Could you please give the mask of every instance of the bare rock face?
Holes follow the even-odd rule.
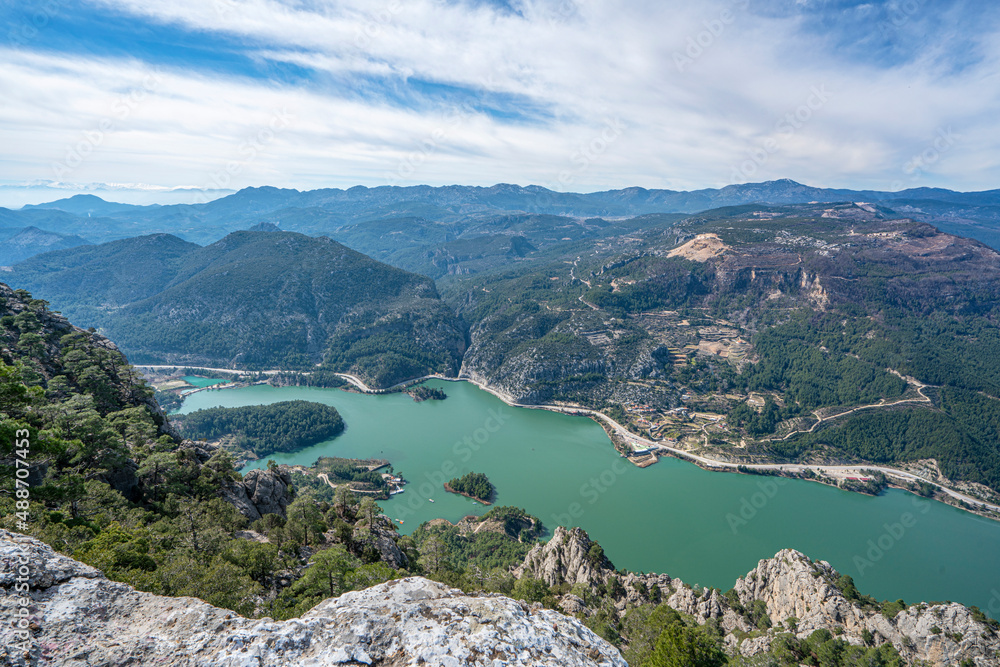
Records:
[[[544,581],[550,586],[556,586],[563,583],[576,584],[587,584],[604,583],[608,577],[606,571],[610,566],[605,557],[595,558],[589,554],[592,542],[586,532],[579,528],[567,529],[560,526],[556,528],[552,538],[546,544],[534,546],[527,555],[523,564],[515,570],[515,575],[519,578],[527,576]]]
[[[272,513],[285,516],[287,506],[291,501],[290,489],[291,477],[287,470],[270,469],[268,470],[253,470],[246,474],[241,482],[236,482],[223,490],[223,497],[251,522],[260,519],[262,515]]]
[[[415,665],[499,667],[505,665],[628,667],[617,650],[573,618],[498,596],[470,597],[455,589],[417,577],[398,580],[324,601],[301,618],[281,622],[247,619],[192,598],[171,598],[139,592],[126,585],[108,581],[98,571],[54,552],[45,544],[28,537],[0,530],[1,604],[3,618],[13,618],[21,598],[13,589],[17,564],[26,562],[31,574],[29,617],[31,638],[26,652],[10,623],[0,624],[0,665],[168,665],[180,667],[231,667],[309,665],[377,665],[384,667]]]
[[[997,665],[996,656],[1000,655],[1000,637],[994,629],[975,619],[971,610],[960,604],[913,605],[889,619],[880,610],[863,607],[847,599],[834,584],[840,574],[826,562],[814,563],[802,553],[792,550],[782,550],[771,559],[761,560],[756,568],[736,582],[735,588],[742,604],[748,605],[754,600],[763,600],[767,606],[767,612],[774,623],[783,622],[789,617],[796,617],[796,634],[803,638],[818,628],[843,629],[842,638],[854,644],[863,644],[863,633],[867,630],[878,644],[889,640],[906,660],[922,660],[934,665],[956,665],[963,660],[970,659],[978,666]]]
[[[651,592],[654,587],[660,590],[664,599],[680,582],[667,575],[654,574],[616,573],[612,564],[601,552],[592,553],[591,549],[595,544],[583,529],[557,527],[551,539],[545,544],[536,545],[527,555],[523,564],[514,570],[514,575],[519,578],[527,576],[545,581],[550,587],[564,583],[584,585],[592,589],[607,585],[612,576],[617,577],[622,586],[614,605],[619,612],[624,612],[627,608],[651,602]],[[559,601],[563,609],[570,613],[581,612],[576,595],[566,595]]]

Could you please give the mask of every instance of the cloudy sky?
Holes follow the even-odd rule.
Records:
[[[947,1],[757,0],[688,1],[518,0],[129,0],[5,2],[0,17],[0,184],[15,185],[33,182],[139,184],[145,188],[233,189],[263,184],[302,189],[393,184],[540,184],[557,190],[590,191],[637,185],[650,188],[691,189],[788,177],[811,185],[889,190],[928,185],[970,190],[1000,188],[1000,9],[990,0]]]

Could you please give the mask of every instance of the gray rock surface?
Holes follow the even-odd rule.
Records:
[[[473,597],[439,583],[414,576],[326,600],[300,618],[281,622],[247,619],[192,598],[171,598],[139,592],[124,584],[108,581],[96,570],[57,553],[36,539],[0,530],[1,605],[5,619],[12,616],[19,599],[12,589],[16,564],[25,558],[31,571],[30,620],[33,636],[26,654],[9,623],[0,624],[0,665],[166,665],[182,667],[215,667],[361,665],[400,667],[404,665],[497,667],[507,665],[567,667],[584,666],[628,667],[617,651],[578,621],[554,612],[498,596]]]
[[[287,505],[292,501],[289,489],[291,482],[291,475],[285,470],[274,469],[258,470],[248,472],[241,482],[235,482],[223,490],[223,498],[235,506],[237,510],[251,522],[260,519],[264,514],[273,513],[285,517]]]
[[[972,659],[977,666],[994,666],[1000,663],[1000,638],[995,631],[976,619],[971,610],[958,603],[911,605],[890,620],[877,609],[865,608],[845,598],[839,589],[833,585],[840,573],[824,561],[814,563],[802,553],[789,549],[781,551],[772,558],[761,560],[756,568],[736,582],[735,589],[744,606],[758,599],[766,602],[768,614],[774,623],[783,622],[789,617],[796,617],[796,634],[803,638],[819,628],[843,628],[843,638],[855,644],[863,643],[862,634],[867,629],[879,644],[889,640],[906,660],[924,660],[933,665],[957,665],[962,659]]]

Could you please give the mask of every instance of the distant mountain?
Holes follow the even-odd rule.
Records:
[[[85,326],[98,324],[106,314],[160,293],[178,273],[183,259],[201,247],[167,234],[155,234],[39,255],[15,266],[13,274],[5,274],[17,287],[24,287],[40,295],[69,317]]]
[[[446,225],[460,223],[472,217],[514,214],[552,215],[575,218],[623,218],[656,213],[689,213],[749,203],[786,204],[817,202],[877,202],[892,208],[897,201],[903,207],[917,201],[937,201],[936,215],[955,217],[961,210],[975,222],[984,207],[1000,206],[1000,190],[966,193],[928,187],[895,192],[818,188],[785,179],[767,182],[730,185],[722,188],[682,191],[630,188],[585,194],[553,191],[542,187],[500,184],[489,187],[456,186],[364,187],[302,191],[269,187],[249,188],[204,204],[179,204],[163,206],[133,206],[109,203],[93,195],[81,195],[16,211],[0,210],[0,226],[34,225],[62,233],[80,234],[97,242],[158,232],[170,233],[197,243],[211,243],[227,234],[265,221],[279,225],[281,229],[315,235],[330,235],[359,223],[377,220],[423,219]],[[75,214],[79,228],[39,223],[39,213]],[[85,227],[88,215],[104,218],[100,229]],[[402,248],[386,246],[379,251],[394,252]]]
[[[73,235],[66,235],[45,231],[36,227],[27,227],[19,229],[0,229],[0,266],[9,266],[35,255],[53,250],[65,249],[90,244],[89,240]]]
[[[146,207],[106,201],[96,195],[86,194],[79,194],[71,197],[37,205],[25,205],[21,210],[42,209],[54,209],[86,217],[93,215],[101,216],[113,213],[126,212]],[[156,204],[151,208],[158,208]]]
[[[41,255],[15,266],[6,278],[14,287],[25,288],[82,323],[106,330],[137,363],[181,363],[256,368],[277,366],[309,369],[322,362],[327,368],[355,373],[379,387],[432,372],[456,374],[465,345],[464,325],[440,299],[431,280],[382,264],[329,239],[308,237],[295,232],[236,232],[204,248],[169,235],[148,236]]]

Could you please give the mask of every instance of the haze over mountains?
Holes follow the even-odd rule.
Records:
[[[860,201],[877,202],[916,218],[937,221],[945,229],[997,245],[1000,241],[994,229],[1000,221],[1000,190],[964,193],[934,188],[918,188],[897,192],[845,190],[810,187],[785,179],[770,182],[735,185],[687,192],[630,188],[585,194],[553,191],[537,186],[499,184],[488,188],[463,186],[361,187],[304,191],[268,187],[250,188],[204,204],[179,204],[164,206],[138,206],[108,202],[92,195],[81,195],[16,210],[0,209],[0,227],[36,226],[46,231],[80,236],[94,243],[144,234],[166,232],[200,244],[212,243],[231,232],[269,221],[286,230],[338,238],[336,232],[364,221],[413,218],[449,225],[471,217],[513,212],[583,218],[596,217],[615,218],[657,213],[690,213],[714,208],[758,202],[778,204],[791,203]]]

